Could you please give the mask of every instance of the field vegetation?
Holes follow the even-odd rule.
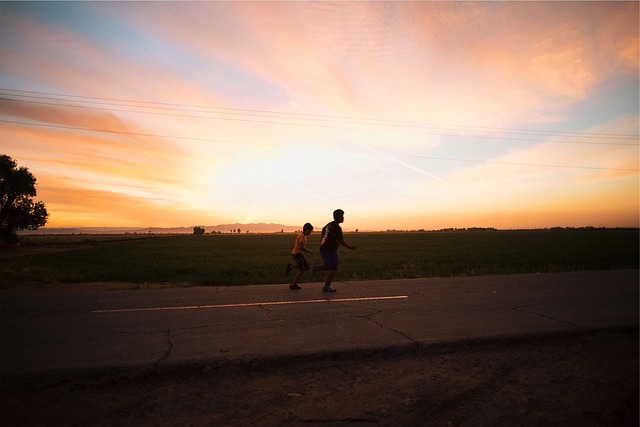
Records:
[[[2,248],[1,287],[60,283],[99,282],[169,283],[175,286],[268,284],[287,283],[284,272],[295,237],[288,234],[197,235],[56,235],[26,236],[17,248]],[[560,230],[364,233],[351,233],[344,236],[349,243],[358,247],[356,251],[340,250],[341,266],[336,281],[483,275],[617,269],[637,269],[639,262],[639,229],[562,229]],[[306,256],[310,264],[320,264],[319,234],[315,233],[308,237],[308,248],[316,253]],[[313,279],[307,275],[304,281],[321,281],[324,276],[319,273]]]

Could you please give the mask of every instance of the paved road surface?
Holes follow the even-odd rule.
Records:
[[[397,346],[421,346],[464,339],[638,325],[638,270],[611,271],[356,282],[336,282],[336,294],[321,294],[321,283],[304,283],[301,291],[290,291],[286,285],[269,285],[234,287],[208,287],[130,291],[98,291],[1,294],[1,375],[32,373],[49,370],[127,366],[152,366],[193,361],[247,359]]]

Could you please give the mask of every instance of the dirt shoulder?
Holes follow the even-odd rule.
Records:
[[[198,425],[231,426],[247,425],[258,426],[388,426],[569,425],[573,426],[638,425],[638,331],[637,327],[513,338],[500,338],[424,346],[420,350],[396,349],[238,362],[198,363],[149,369],[125,369],[2,378],[1,411],[3,425],[156,426]]]

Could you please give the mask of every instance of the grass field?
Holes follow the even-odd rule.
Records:
[[[167,282],[179,285],[236,285],[288,283],[283,271],[295,238],[294,234],[248,235],[111,235],[28,236],[23,239],[24,247],[45,250],[30,254],[20,250],[3,249],[1,279],[3,287],[25,283],[88,282],[121,282],[146,283]],[[637,269],[639,264],[639,233],[637,229],[565,229],[561,230],[386,233],[353,233],[344,235],[347,242],[358,247],[356,251],[340,248],[341,266],[336,281],[434,277],[618,269]],[[318,251],[319,233],[308,237],[308,248],[316,253],[307,257],[310,264],[321,264]],[[316,274],[315,281],[322,280],[323,274]],[[307,275],[302,281],[311,281]]]

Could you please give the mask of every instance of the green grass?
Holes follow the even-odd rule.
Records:
[[[25,243],[42,247],[67,249],[63,251],[14,256],[5,252],[0,270],[2,285],[25,283],[90,282],[96,281],[147,283],[166,282],[183,285],[235,285],[287,283],[284,271],[295,238],[293,234],[264,235],[250,234],[246,235],[149,235],[117,235],[33,236],[25,237]],[[340,248],[341,265],[336,281],[363,280],[549,272],[639,268],[639,234],[637,229],[578,229],[569,230],[391,233],[353,233],[344,235],[347,242],[358,247],[356,251]],[[318,251],[319,233],[308,237],[308,248],[316,253],[306,257],[311,264],[321,264]],[[318,273],[316,281],[324,277]]]

